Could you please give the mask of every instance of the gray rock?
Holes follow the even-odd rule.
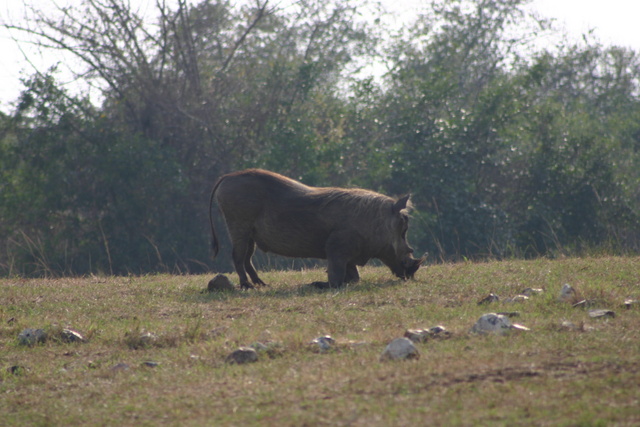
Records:
[[[213,292],[230,291],[234,290],[234,288],[228,277],[222,274],[217,274],[214,278],[209,281],[207,289],[208,292]]]
[[[615,312],[611,310],[603,309],[598,309],[594,310],[590,310],[588,314],[592,318],[605,318],[603,317],[615,318]]]
[[[42,329],[27,328],[22,331],[19,335],[18,340],[21,345],[27,345],[31,346],[36,344],[45,342],[47,338],[46,332]]]
[[[505,316],[509,318],[519,317],[520,316],[520,312],[515,311],[513,312],[500,312],[496,313],[496,314]]]
[[[443,339],[450,338],[452,334],[445,327],[440,325],[437,325],[428,329],[429,332],[431,336],[432,337],[438,339]]]
[[[253,363],[258,361],[258,354],[254,348],[248,347],[241,347],[236,350],[227,356],[228,357],[224,360],[228,363],[233,364],[240,364]]]
[[[528,301],[530,298],[529,296],[520,294],[512,297],[510,297],[505,299],[504,302],[511,303],[515,303]]]
[[[543,293],[545,291],[541,288],[535,288],[527,287],[520,292],[521,295],[524,295],[530,297],[534,295]]]
[[[128,364],[124,363],[118,363],[110,368],[112,372],[113,371],[116,372],[125,371],[130,369],[130,367]]]
[[[636,307],[638,306],[640,302],[639,300],[631,299],[626,299],[624,302],[624,307],[625,305],[626,309],[630,309],[635,306]]]
[[[471,333],[484,334],[493,333],[501,335],[506,334],[514,329],[527,331],[530,329],[520,324],[512,324],[508,317],[506,316],[494,313],[488,313],[481,316],[471,329]]]
[[[314,349],[323,352],[329,351],[335,347],[336,342],[330,335],[327,335],[316,338],[310,342]]]
[[[443,339],[450,338],[451,334],[446,328],[440,325],[439,325],[426,329],[407,329],[405,332],[404,337],[409,339],[415,343],[422,343],[427,341],[430,339]]]
[[[489,295],[481,299],[477,304],[480,305],[491,304],[489,303],[497,302],[500,300],[499,296],[493,293],[490,293]]]
[[[388,344],[381,355],[380,359],[381,361],[392,360],[420,359],[420,353],[411,340],[405,337],[400,338],[396,338]]]
[[[562,286],[558,299],[562,302],[574,302],[577,298],[577,293],[575,289],[570,285],[566,283]]]
[[[598,304],[596,300],[590,300],[584,299],[582,300],[577,302],[572,305],[573,308],[585,308],[592,307]]]

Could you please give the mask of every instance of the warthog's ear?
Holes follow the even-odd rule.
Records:
[[[410,194],[407,194],[396,201],[392,209],[394,214],[396,214],[405,209],[406,209],[411,206],[409,202]]]

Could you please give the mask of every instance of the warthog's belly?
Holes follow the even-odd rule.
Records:
[[[289,257],[326,259],[325,245],[329,234],[324,228],[323,224],[313,213],[295,212],[280,213],[277,217],[264,218],[256,223],[253,236],[257,245],[261,250]]]

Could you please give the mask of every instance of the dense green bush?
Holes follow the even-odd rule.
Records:
[[[553,50],[537,52],[526,42],[549,30],[547,23],[525,15],[524,0],[437,0],[401,35],[382,34],[369,3],[305,1],[281,10],[266,3],[232,7],[228,2],[206,0],[190,6],[180,1],[175,9],[159,8],[159,26],[148,26],[119,0],[111,8],[93,0],[84,0],[85,7],[68,13],[66,21],[35,11],[32,20],[42,42],[74,53],[87,68],[78,72],[104,90],[101,107],[64,91],[55,79],[55,69],[28,79],[13,111],[0,117],[0,271],[4,274],[37,275],[105,273],[124,274],[157,271],[192,272],[230,268],[227,250],[211,265],[208,247],[208,196],[215,179],[223,173],[247,167],[265,167],[315,185],[362,186],[393,195],[412,193],[416,208],[409,240],[420,251],[428,251],[434,260],[468,258],[578,254],[590,249],[627,253],[640,251],[640,62],[634,51],[590,43],[559,45]],[[387,62],[390,72],[378,80],[357,71],[361,65],[374,60]]]

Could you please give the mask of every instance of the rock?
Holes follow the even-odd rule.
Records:
[[[240,364],[253,363],[258,361],[258,354],[254,348],[248,347],[241,347],[236,350],[227,356],[228,357],[224,360],[228,363],[233,364]]]
[[[624,307],[625,305],[626,309],[630,309],[634,306],[636,306],[637,307],[639,303],[639,300],[631,299],[626,299],[624,302]]]
[[[432,327],[428,330],[431,336],[432,337],[438,339],[445,339],[450,338],[452,334],[443,326],[439,325],[435,325],[437,326]]]
[[[506,298],[504,301],[510,303],[514,303],[527,301],[530,299],[529,296],[519,294],[513,297]]]
[[[75,342],[84,342],[86,341],[84,337],[78,332],[74,330],[66,328],[64,328],[60,333],[60,337],[62,341],[70,343]]]
[[[145,361],[141,363],[141,366],[153,368],[160,366],[158,362],[150,361]]]
[[[116,372],[129,370],[130,368],[130,366],[128,364],[124,363],[118,363],[110,368],[112,372],[113,371]]]
[[[430,338],[430,334],[428,330],[422,329],[407,329],[404,334],[404,337],[415,343],[424,343]]]
[[[505,316],[509,318],[519,317],[520,315],[520,313],[516,311],[514,312],[500,312],[496,313],[496,314]]]
[[[615,318],[615,312],[610,310],[604,309],[598,309],[594,310],[590,310],[588,314],[592,318],[601,318],[606,317]]]
[[[316,338],[309,343],[315,347],[313,348],[319,350],[317,351],[325,352],[330,350],[335,347],[336,342],[330,335],[326,335]]]
[[[534,295],[543,293],[545,291],[541,288],[535,288],[527,287],[520,292],[521,295],[524,295],[530,297]]]
[[[590,300],[584,299],[573,304],[572,307],[575,308],[586,308],[595,306],[598,302],[595,300]]]
[[[158,338],[157,335],[150,332],[144,332],[140,334],[139,339],[140,345],[144,347],[144,346],[148,346],[156,342]]]
[[[9,367],[5,370],[12,375],[18,376],[22,375],[26,373],[28,369],[26,367],[18,365],[14,365]]]
[[[496,294],[492,293],[489,294],[489,295],[481,299],[477,304],[480,305],[489,304],[494,302],[498,302],[500,299]]]
[[[392,360],[419,359],[420,353],[411,340],[405,337],[400,338],[396,338],[387,345],[380,358],[381,361]]]
[[[253,343],[248,346],[252,348],[259,354],[263,353],[267,355],[271,358],[275,358],[282,353],[283,347],[282,343],[273,341],[262,342],[258,341]]]
[[[21,345],[27,345],[31,346],[36,344],[45,342],[47,338],[46,332],[42,329],[27,328],[22,331],[19,335],[18,340]]]
[[[212,292],[231,291],[235,289],[226,275],[221,274],[217,274],[214,278],[209,281],[207,289],[208,292]]]
[[[573,287],[566,283],[562,286],[559,297],[559,301],[564,302],[574,302],[577,298],[577,293]]]
[[[405,332],[404,337],[409,339],[415,343],[421,343],[425,342],[429,339],[443,339],[450,338],[451,334],[447,329],[440,325],[438,325],[428,329],[407,329]]]
[[[488,313],[481,316],[471,329],[471,332],[481,334],[494,333],[502,335],[507,333],[512,329],[528,331],[530,329],[520,324],[512,324],[508,317],[506,316],[494,313]]]
[[[567,330],[578,330],[579,328],[576,324],[570,321],[564,320],[563,320],[560,325],[560,329]]]
[[[578,325],[570,321],[565,320],[561,322],[560,327],[561,330],[574,331],[587,332],[593,330],[594,328],[584,324],[586,323],[582,322]]]

